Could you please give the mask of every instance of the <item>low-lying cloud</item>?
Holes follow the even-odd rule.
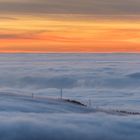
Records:
[[[135,72],[137,73],[133,73],[126,75],[129,77],[133,79],[139,79],[140,81],[140,72]]]
[[[5,140],[28,140],[26,139],[35,140],[41,140],[45,139],[58,140],[71,140],[71,139],[75,140],[79,139],[86,140],[94,140],[92,139],[100,140],[104,139],[105,140],[111,139],[116,140],[125,140],[123,139],[132,140],[138,140],[140,135],[139,131],[140,123],[139,118],[119,117],[112,116],[108,116],[101,114],[99,115],[93,114],[88,115],[80,114],[29,114],[19,113],[21,114],[12,113],[10,114],[6,113],[2,114],[1,112],[0,117],[0,125],[1,123],[0,132],[0,139]]]
[[[43,77],[25,77],[21,79],[20,78],[21,85],[26,86],[24,87],[28,86],[32,86],[40,88],[42,87],[43,88],[71,88],[75,87],[75,86],[77,82],[77,80],[73,78],[69,77],[65,77],[61,76],[63,77],[55,77],[49,78],[45,77],[47,78]]]
[[[129,69],[129,64],[125,67],[130,70],[126,73],[122,68],[122,64],[126,64],[127,62],[119,60],[117,62],[113,62],[112,56],[105,55],[99,58],[98,59],[98,55],[93,54],[89,55],[85,55],[69,54],[31,54],[17,54],[13,55],[7,54],[0,56],[1,60],[0,73],[0,86],[1,88],[36,89],[59,88],[64,88],[68,89],[75,88],[103,88],[110,89],[108,88],[118,89],[116,88],[125,89],[132,89],[136,88],[139,89],[140,80],[139,68],[134,70],[139,72],[133,72],[133,68]],[[108,60],[112,60],[112,61],[105,61],[104,59]],[[117,56],[118,55],[114,55],[113,59]],[[134,58],[139,59],[136,55]],[[110,65],[113,63],[114,65]],[[121,57],[121,55],[118,56]],[[124,55],[123,58],[124,60]]]
[[[95,54],[0,54],[0,109],[0,139],[4,140],[75,140],[79,139],[86,140],[94,140],[92,139],[101,140],[139,140],[140,134],[140,120],[139,116],[131,116],[111,115],[95,111],[91,112],[87,112],[88,108],[81,109],[81,107],[69,104],[68,107],[66,103],[59,100],[48,100],[40,96],[41,91],[44,95],[55,92],[55,99],[60,92],[58,91],[52,91],[45,88],[67,88],[64,97],[69,97],[73,92],[73,97],[84,100],[87,99],[93,100],[92,104],[94,107],[99,105],[108,108],[113,106],[121,108],[125,107],[133,110],[138,109],[139,111],[139,89],[136,93],[134,89],[139,88],[140,81],[139,78],[139,64],[135,60],[140,60],[138,55]],[[31,93],[35,93],[33,99]],[[129,61],[130,57],[131,59],[131,67]],[[79,90],[72,90],[72,88],[76,88]],[[100,93],[95,89],[100,89]],[[1,91],[4,87],[5,92]],[[25,93],[26,96],[20,96]],[[124,89],[123,93],[120,89]],[[121,61],[125,59],[128,61]],[[40,93],[36,90],[39,89]]]

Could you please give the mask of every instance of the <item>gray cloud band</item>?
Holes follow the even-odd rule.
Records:
[[[74,14],[78,14],[105,15],[140,15],[140,1],[138,0],[126,0],[118,0],[114,1],[110,0],[98,1],[100,0],[52,0],[54,1],[49,0],[45,1],[46,0],[36,0],[28,2],[16,1],[10,1],[10,0],[5,2],[1,1],[0,2],[0,12],[3,13],[12,13],[31,14]]]

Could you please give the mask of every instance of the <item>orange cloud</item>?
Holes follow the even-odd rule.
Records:
[[[135,19],[135,22],[129,21],[122,21],[111,19],[113,20],[97,20],[87,19],[85,20],[81,18],[77,19],[74,17],[66,20],[62,18],[52,18],[49,14],[48,18],[47,16],[38,18],[33,16],[32,17],[26,16],[14,16],[16,20],[8,20],[3,18],[2,22],[0,22],[0,52],[140,52],[140,21]]]

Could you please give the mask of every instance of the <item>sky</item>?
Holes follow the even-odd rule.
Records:
[[[30,52],[34,53],[39,52],[43,53],[50,52],[140,52],[140,0],[29,0],[0,0],[0,52]]]

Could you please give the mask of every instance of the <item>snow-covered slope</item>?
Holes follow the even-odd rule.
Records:
[[[85,140],[109,140],[107,139],[114,140],[132,140],[130,139],[138,140],[140,133],[140,129],[138,129],[140,125],[139,116],[135,116],[121,115],[120,113],[95,109],[91,109],[86,107],[71,103],[59,99],[43,98],[34,96],[34,99],[30,96],[22,95],[11,93],[1,92],[0,95],[0,139],[3,140],[80,140],[78,139]]]
[[[14,93],[12,93],[0,92],[0,111],[2,112],[6,111],[15,112],[34,113],[85,113],[92,112],[95,110],[93,109],[89,109],[86,107],[80,106],[82,105],[77,105],[73,103],[68,102],[64,100],[59,99],[47,98],[36,96],[35,95],[32,99],[32,96],[22,95]]]

